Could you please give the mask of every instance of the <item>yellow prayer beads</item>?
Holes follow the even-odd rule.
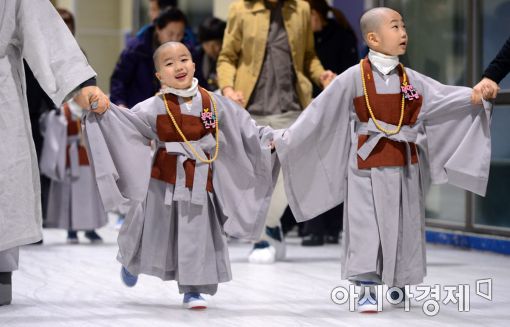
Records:
[[[369,98],[366,86],[365,77],[363,66],[363,58],[360,62],[361,76],[364,94],[367,106],[369,113],[377,128],[377,129],[381,131],[387,135],[394,135],[399,133],[402,126],[404,114],[405,102],[405,97],[402,93],[401,107],[401,111],[399,121],[397,126],[394,130],[390,130],[386,129],[379,124],[373,112],[369,102]],[[407,85],[407,77],[404,68],[405,67],[400,63],[403,73],[403,86]]]
[[[205,158],[205,159],[201,157],[195,149],[187,139],[182,131],[177,124],[175,119],[170,110],[165,96],[166,95],[162,94],[163,101],[167,112],[172,121],[173,124],[178,133],[194,155],[198,160],[204,163],[212,163],[217,159],[219,151],[219,117],[217,111],[216,103],[212,95],[210,96],[216,118],[215,129],[215,133],[216,145],[214,157],[210,159]]]

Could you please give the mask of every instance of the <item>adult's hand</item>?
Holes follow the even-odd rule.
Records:
[[[222,90],[222,94],[226,97],[238,103],[242,106],[244,107],[245,105],[245,101],[243,93],[240,91],[236,91],[231,87],[226,87]]]
[[[484,77],[478,84],[473,87],[473,91],[471,97],[472,103],[476,104],[480,104],[482,98],[488,100],[495,99],[500,89],[497,83],[486,77]]]
[[[337,75],[333,72],[330,70],[325,70],[320,76],[320,81],[324,89],[325,88],[332,82],[332,81]]]
[[[109,98],[105,95],[99,87],[95,86],[86,86],[79,90],[78,94],[73,99],[83,108],[88,109],[98,114],[104,113],[108,108],[110,104]]]

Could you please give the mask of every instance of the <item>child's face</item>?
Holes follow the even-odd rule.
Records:
[[[384,13],[377,31],[368,33],[367,40],[369,47],[374,50],[381,53],[392,56],[397,56],[405,54],[408,40],[404,21],[398,12],[392,10]]]
[[[157,58],[159,66],[156,76],[160,81],[162,85],[178,89],[186,89],[191,87],[196,65],[193,63],[191,55],[189,51],[184,45],[179,43],[180,44],[171,45],[163,48]]]
[[[159,43],[162,44],[173,41],[174,42],[181,42],[184,36],[185,30],[185,26],[184,22],[178,21],[168,23],[163,29],[156,28],[156,32]]]

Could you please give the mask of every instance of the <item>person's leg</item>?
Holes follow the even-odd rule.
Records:
[[[343,223],[343,203],[333,208],[324,214],[325,216],[324,221],[325,227],[325,243],[334,244],[338,244],[339,242],[340,233],[342,229]]]
[[[302,242],[302,246],[320,246],[324,244],[324,236],[326,231],[325,222],[327,218],[326,212],[310,220],[305,223],[305,231],[307,235],[303,238]]]
[[[5,305],[9,305],[12,300],[12,272],[18,269],[19,253],[19,247],[14,248],[3,251],[0,252],[0,306]]]
[[[289,232],[296,226],[300,227],[298,223],[297,223],[289,206],[287,206],[281,219],[280,219],[282,227],[282,231],[284,235],[284,236]]]
[[[277,180],[266,219],[266,227],[261,236],[259,241],[254,244],[254,247],[249,257],[249,261],[253,263],[272,263],[277,260],[282,260],[285,256],[285,246],[281,224],[280,220],[288,206],[288,202],[285,194],[283,178],[282,174],[280,173]],[[275,115],[260,116],[252,115],[252,118],[256,121],[258,125],[264,125],[269,126],[275,129],[281,129],[289,127],[297,118],[300,112],[289,112],[281,114]]]

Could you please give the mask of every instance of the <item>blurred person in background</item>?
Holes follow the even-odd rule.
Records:
[[[92,243],[102,243],[102,239],[95,230],[107,224],[107,217],[100,199],[96,183],[93,177],[83,139],[81,124],[81,117],[84,109],[74,99],[70,99],[56,110],[44,113],[41,117],[41,132],[45,135],[39,163],[41,174],[46,176],[51,180],[47,197],[47,205],[43,214],[46,218],[45,226],[51,228],[58,228],[67,230],[67,243],[74,244],[79,243],[77,231],[85,231],[84,236]],[[75,36],[75,29],[74,16],[68,10],[61,8],[56,9],[70,30]]]
[[[209,17],[204,20],[199,27],[198,34],[200,45],[194,56],[194,60],[196,65],[196,72],[195,76],[199,80],[199,84],[210,91],[214,91],[218,90],[217,72],[216,71],[217,60],[220,53],[223,41],[224,32],[226,27],[226,22],[220,19],[213,17]]]
[[[311,12],[311,24],[314,35],[314,41],[316,53],[325,69],[329,69],[335,73],[340,74],[350,67],[358,63],[357,39],[353,30],[342,12],[335,8],[330,7],[325,0],[305,0],[310,4]],[[340,204],[315,218],[304,223],[304,232],[306,235],[302,241],[302,246],[319,246],[325,243],[338,244],[343,225],[343,204]],[[322,90],[314,84],[313,97],[316,97]],[[331,13],[334,18],[328,18]]]
[[[268,125],[274,129],[286,128],[295,121],[303,109],[308,105],[312,98],[312,81],[323,88],[334,78],[335,74],[324,69],[315,53],[309,6],[306,2],[293,0],[239,0],[230,5],[224,40],[217,65],[218,83],[223,95],[239,103],[246,108],[259,125]],[[285,245],[280,220],[287,204],[281,176],[279,177],[275,189],[267,218],[266,228],[261,237],[260,241],[255,243],[248,260],[253,263],[272,263],[285,257]]]
[[[153,25],[149,27],[143,38],[136,38],[131,41],[122,52],[112,74],[110,82],[110,98],[112,102],[122,107],[131,108],[136,104],[154,95],[160,88],[160,83],[155,77],[155,71],[152,57],[155,50],[159,45],[169,41],[182,41],[187,23],[187,18],[183,12],[177,8],[173,7],[169,7],[161,12],[159,16],[155,19]]]

